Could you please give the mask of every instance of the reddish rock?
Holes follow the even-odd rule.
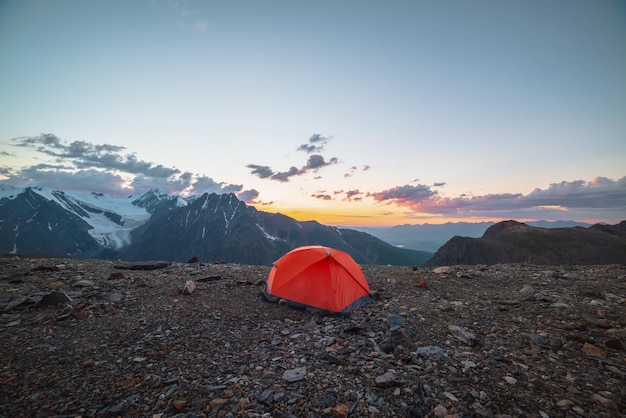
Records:
[[[429,287],[426,281],[423,277],[419,277],[417,281],[417,287],[425,289],[429,289]]]
[[[330,415],[334,418],[347,418],[349,410],[347,405],[343,404],[339,404],[329,409],[331,410],[330,411]]]

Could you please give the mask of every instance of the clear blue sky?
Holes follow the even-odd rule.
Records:
[[[1,183],[96,191],[127,195],[158,186],[171,193],[233,192],[256,208],[334,224],[369,224],[436,223],[448,220],[563,219],[616,222],[626,218],[626,3],[622,1],[348,1],[2,0],[0,7],[0,175]]]

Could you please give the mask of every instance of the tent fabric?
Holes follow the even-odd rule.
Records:
[[[303,246],[295,249],[287,253],[274,263],[268,277],[267,292],[272,296],[282,298],[300,304],[333,312],[349,312],[360,307],[373,300],[370,294],[369,286],[359,265],[346,253],[340,250],[322,246]]]

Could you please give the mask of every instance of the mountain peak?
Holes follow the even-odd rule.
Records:
[[[503,233],[516,232],[520,232],[526,230],[530,230],[534,228],[518,221],[510,220],[499,222],[491,226],[485,231],[484,235],[485,237],[498,235]]]
[[[140,195],[133,200],[132,199],[132,204],[136,206],[141,207],[152,213],[158,205],[162,202],[166,200],[170,200],[171,196],[169,195],[162,189],[157,187],[150,190]],[[177,199],[177,196],[172,197]],[[135,197],[134,195],[129,198]]]

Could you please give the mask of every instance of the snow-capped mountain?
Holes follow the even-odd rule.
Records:
[[[67,221],[80,224],[79,220],[87,225],[86,231],[99,246],[109,249],[118,250],[129,244],[131,231],[149,220],[153,211],[170,197],[160,190],[152,190],[140,196],[131,196],[125,199],[103,194],[72,191],[64,191],[33,187],[22,189],[9,186],[0,186],[0,215],[0,230],[4,231],[8,223],[12,223],[16,233],[10,252],[22,252],[32,246],[32,236],[29,243],[24,242],[22,246],[18,245],[20,224],[40,223],[45,219],[44,228],[53,233],[55,229],[62,228],[67,232]],[[8,209],[21,206],[25,209],[13,212]],[[6,251],[4,240],[0,245],[2,250]],[[5,214],[13,213],[13,218],[7,218]],[[51,217],[54,212],[61,217]],[[178,204],[187,204],[183,201],[177,201]],[[62,209],[61,213],[54,209]]]
[[[33,187],[21,188],[4,185],[0,187],[0,253],[65,255],[89,258],[119,258],[129,260],[154,260],[185,261],[195,256],[202,261],[222,260],[246,264],[270,264],[286,252],[298,246],[316,244],[332,246],[347,251],[360,263],[419,265],[426,261],[432,254],[396,248],[365,233],[325,226],[315,222],[299,222],[283,215],[261,212],[239,200],[234,194],[206,194],[185,198],[170,195],[159,189],[154,189],[142,194],[124,198],[88,192],[64,191]]]

